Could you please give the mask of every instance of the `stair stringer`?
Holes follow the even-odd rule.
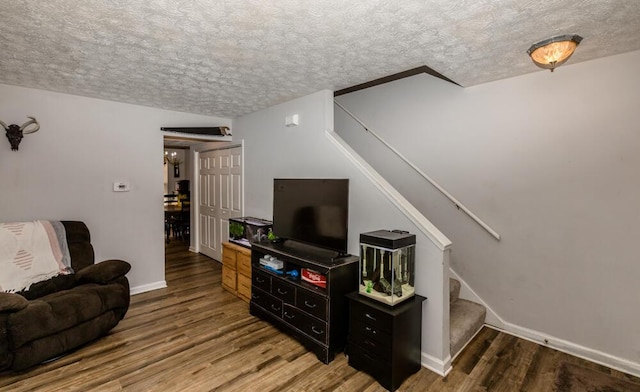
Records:
[[[421,233],[427,241],[421,242],[422,256],[422,264],[427,265],[432,269],[433,274],[416,274],[416,291],[421,285],[423,292],[416,292],[428,298],[423,304],[422,329],[421,365],[442,376],[447,375],[451,369],[451,358],[449,346],[449,286],[448,282],[449,260],[452,244],[450,240],[372,167],[347,143],[337,134],[331,130],[326,130],[325,135],[360,172],[407,218],[414,224],[417,230],[416,234]],[[425,349],[425,344],[430,345],[430,349]],[[429,280],[428,285],[424,280]]]

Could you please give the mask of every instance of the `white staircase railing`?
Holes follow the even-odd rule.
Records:
[[[500,235],[478,217],[465,206],[461,203],[447,191],[419,168],[406,158],[401,153],[382,138],[352,113],[341,104],[334,99],[335,106],[336,105],[352,118],[368,132],[384,145],[388,148],[408,165],[452,202],[458,209],[463,211],[467,215],[496,239],[496,240],[500,240]]]

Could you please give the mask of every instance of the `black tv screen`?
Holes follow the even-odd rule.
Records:
[[[273,233],[282,239],[287,239],[301,242],[345,254],[347,250],[347,235],[348,223],[349,179],[274,179],[273,216]]]

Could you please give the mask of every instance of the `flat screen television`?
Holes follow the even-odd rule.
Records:
[[[273,233],[281,239],[296,241],[336,252],[341,255],[346,254],[347,247],[349,189],[349,179],[300,179],[288,178],[286,179],[274,179],[273,214]]]

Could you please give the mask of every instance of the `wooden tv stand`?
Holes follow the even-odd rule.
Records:
[[[336,353],[344,349],[348,333],[348,303],[345,295],[358,289],[358,257],[349,255],[327,263],[322,256],[315,260],[312,252],[303,254],[293,251],[283,244],[261,243],[253,243],[251,255],[252,265],[252,289],[250,305],[250,313],[270,322],[275,326],[294,337],[316,354],[319,360],[326,364],[332,361]],[[301,279],[303,268],[311,270],[326,277],[326,287],[321,287]],[[259,263],[266,256],[274,257],[283,263],[282,273],[274,272]]]

